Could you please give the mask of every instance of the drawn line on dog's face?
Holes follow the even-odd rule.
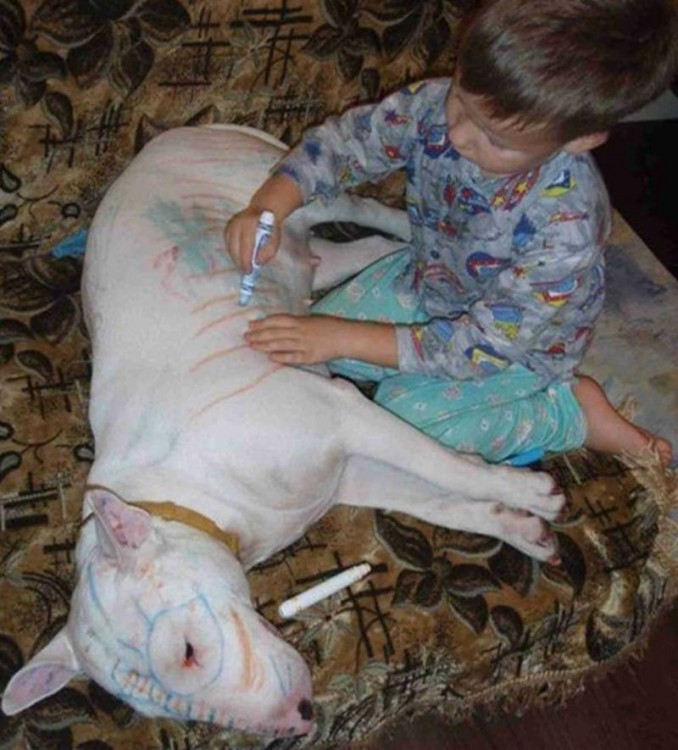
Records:
[[[276,660],[271,654],[268,654],[268,658],[278,682],[279,687],[283,695],[286,696],[289,694],[289,688],[292,682],[291,670],[288,663],[288,668],[287,679],[285,680],[285,676],[281,673]]]
[[[241,678],[237,689],[244,691],[252,690],[257,680],[257,669],[250,637],[244,624],[238,613],[232,609],[231,614],[240,648],[240,653],[243,661]]]

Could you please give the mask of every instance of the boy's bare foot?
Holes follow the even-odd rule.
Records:
[[[668,465],[672,459],[672,447],[669,441],[653,434],[641,427],[630,422],[618,413],[609,401],[600,385],[590,377],[580,376],[573,388],[573,392],[583,410],[587,423],[587,436],[585,445],[591,449],[606,453],[624,453],[638,456],[649,449],[656,453],[664,466]]]

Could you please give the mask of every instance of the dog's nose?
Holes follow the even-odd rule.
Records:
[[[297,708],[299,713],[301,717],[304,721],[309,721],[313,719],[314,713],[313,705],[310,700],[306,699],[302,699],[299,703]]]

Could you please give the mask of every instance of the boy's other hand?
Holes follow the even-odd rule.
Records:
[[[397,345],[395,328],[392,324],[353,320],[323,315],[297,316],[286,314],[276,314],[261,320],[251,321],[244,338],[251,347],[267,354],[272,361],[287,364],[314,364],[340,358],[351,358],[377,365],[393,368],[398,367]]]
[[[249,207],[239,213],[234,215],[226,226],[224,233],[224,240],[226,248],[238,269],[245,273],[252,272],[252,257],[256,235],[257,226],[262,211]],[[276,222],[270,237],[258,252],[257,261],[259,265],[263,265],[271,261],[277,252],[280,240],[280,230]]]
[[[253,348],[267,354],[272,361],[287,364],[314,364],[327,361],[342,356],[344,343],[353,322],[339,318],[324,316],[297,316],[286,314],[275,314],[263,319],[249,322],[249,330],[245,334],[245,340]]]

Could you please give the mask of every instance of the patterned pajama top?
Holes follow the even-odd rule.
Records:
[[[580,362],[602,306],[604,291],[603,247],[610,230],[610,209],[608,195],[591,156],[560,152],[528,172],[507,177],[489,177],[455,150],[448,138],[444,103],[452,84],[450,79],[436,79],[409,86],[373,105],[357,107],[306,132],[300,144],[275,169],[298,182],[306,200],[331,200],[338,192],[404,168],[407,176],[406,205],[412,231],[411,260],[396,282],[395,291],[404,306],[423,306],[429,320],[422,325],[397,326],[399,371],[457,379],[480,378],[519,363],[537,373],[546,383],[569,380]]]

